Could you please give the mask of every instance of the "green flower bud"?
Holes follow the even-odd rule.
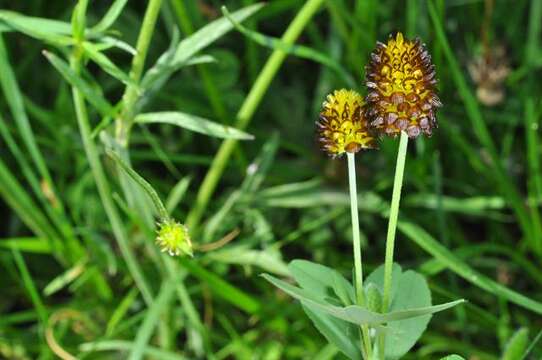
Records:
[[[158,228],[156,242],[160,247],[162,252],[166,252],[172,256],[178,256],[182,254],[193,256],[192,246],[187,227],[171,219],[167,219],[158,224]]]

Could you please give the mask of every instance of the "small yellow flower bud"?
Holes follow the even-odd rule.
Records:
[[[184,254],[191,256],[193,255],[192,246],[187,227],[171,219],[167,219],[159,223],[157,233],[156,242],[160,247],[162,252],[166,252],[172,256],[177,256]]]
[[[368,124],[363,111],[364,103],[363,99],[360,94],[352,90],[341,89],[329,94],[323,104],[323,108],[320,114],[319,120],[316,124],[322,149],[330,155],[335,157],[343,154],[346,152],[355,153],[363,149],[375,148],[375,138],[369,133],[367,128]]]

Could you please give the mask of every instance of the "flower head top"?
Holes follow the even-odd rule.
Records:
[[[369,132],[364,109],[364,101],[360,94],[352,90],[341,89],[329,94],[323,104],[319,119],[316,123],[320,141],[323,150],[332,156],[339,156],[346,152],[355,153],[362,149],[375,148],[375,139]]]
[[[191,256],[193,255],[192,246],[187,227],[171,219],[167,219],[159,222],[157,233],[156,242],[160,247],[162,252],[166,252],[172,256],[177,256],[183,254]]]
[[[437,125],[435,113],[436,109],[442,105],[435,91],[435,86],[437,82],[435,78],[435,69],[431,62],[431,57],[425,47],[418,38],[412,41],[403,38],[400,32],[395,37],[391,36],[386,45],[379,42],[371,55],[371,59],[366,69],[366,82],[369,92],[366,98],[368,111],[367,115],[371,120],[370,126],[385,135],[396,136],[402,131],[406,132],[410,138],[416,138],[422,133],[429,136]]]

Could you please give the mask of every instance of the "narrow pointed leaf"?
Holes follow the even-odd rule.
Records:
[[[103,32],[110,28],[121,14],[123,9],[129,0],[115,0],[99,23],[95,25],[91,30],[97,33]]]
[[[94,107],[104,116],[112,115],[113,111],[113,108],[111,104],[91,87],[87,82],[73,71],[66,62],[50,52],[44,51],[44,54],[49,61],[65,79],[71,85],[77,88]]]
[[[138,115],[135,120],[136,122],[149,124],[156,123],[169,124],[177,126],[196,132],[210,136],[229,139],[248,140],[255,139],[252,135],[237,129],[224,125],[193,115],[180,112],[158,112],[156,113],[147,113]]]
[[[85,54],[103,70],[112,76],[121,81],[125,84],[129,85],[133,85],[134,83],[125,72],[120,69],[105,55],[97,48],[97,46],[89,42],[84,42],[83,47]]]

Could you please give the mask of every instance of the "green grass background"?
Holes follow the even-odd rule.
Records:
[[[294,48],[272,79],[245,130],[256,138],[239,144],[222,165],[224,170],[199,221],[192,221],[193,241],[198,244],[213,243],[237,228],[240,234],[229,244],[212,252],[196,252],[195,258],[169,261],[156,252],[151,203],[128,196],[112,161],[105,156],[102,136],[94,137],[126,239],[127,250],[116,242],[82,144],[70,86],[41,53],[44,49],[66,59],[68,51],[1,26],[0,59],[0,219],[0,358],[55,358],[47,336],[52,334],[58,346],[80,358],[116,358],[189,359],[323,359],[342,358],[336,349],[324,341],[297,303],[257,276],[264,271],[287,276],[286,263],[295,258],[309,259],[351,274],[352,260],[345,159],[331,160],[317,148],[314,123],[325,95],[336,88],[351,87],[363,93],[364,65],[377,40],[384,41],[393,30],[422,38],[432,54],[439,80],[439,93],[444,106],[438,113],[439,128],[432,137],[409,143],[395,260],[427,275],[435,303],[465,297],[469,304],[434,316],[420,342],[406,359],[433,359],[453,352],[470,359],[519,359],[530,344],[534,345],[527,359],[541,359],[542,342],[534,342],[542,327],[542,229],[539,207],[542,197],[542,175],[540,171],[541,59],[542,0],[495,1],[443,0],[428,1],[326,0],[295,42],[311,50]],[[144,112],[181,111],[233,126],[238,112],[274,49],[261,46],[234,29],[200,52],[214,57],[217,62],[181,68],[143,107]],[[130,137],[130,164],[155,188],[175,218],[184,222],[195,206],[197,193],[222,141],[169,125],[135,124]],[[387,204],[390,199],[398,140],[383,139],[379,150],[357,155],[360,218],[366,273],[383,262]],[[148,69],[169,46],[177,28],[182,40],[220,16],[223,4],[233,13],[254,0],[206,1],[163,0],[144,68]],[[491,107],[480,104],[466,65],[484,53],[484,36],[490,49],[504,45],[510,73],[502,84],[507,94],[502,102]],[[248,28],[278,39],[305,3],[297,0],[273,0],[243,23]],[[1,1],[0,8],[28,15],[70,22],[73,2],[32,0],[16,2]],[[129,1],[110,30],[111,35],[135,47],[146,3]],[[120,101],[126,86],[90,61],[83,72],[92,93],[101,94],[113,105]],[[109,9],[110,1],[93,0],[86,14],[87,26],[95,25]],[[126,74],[130,72],[132,55],[113,48],[103,53]],[[112,124],[99,125],[102,118],[92,103],[88,105],[90,127],[114,133]],[[149,289],[140,292],[131,265],[144,279]],[[522,350],[505,352],[512,337]],[[264,44],[281,48],[267,39]]]

